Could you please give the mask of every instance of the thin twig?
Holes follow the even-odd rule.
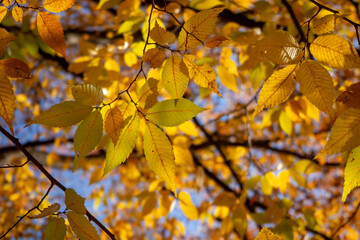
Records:
[[[340,230],[353,220],[357,213],[360,207],[360,202],[359,202],[356,207],[352,214],[350,216],[345,222],[338,226],[336,230],[335,230],[331,236],[331,238],[334,238]]]
[[[8,164],[7,166],[0,166],[0,169],[9,168],[19,168],[24,166],[30,161],[28,160],[26,161],[20,165],[12,165]]]

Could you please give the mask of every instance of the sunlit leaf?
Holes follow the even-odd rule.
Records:
[[[57,212],[60,208],[60,204],[56,203],[53,204],[46,208],[39,214],[31,216],[29,216],[29,218],[34,219],[36,219],[46,217],[53,214],[53,213]]]
[[[103,101],[104,97],[102,89],[98,85],[92,84],[80,84],[82,85],[77,85],[72,87],[71,89],[73,97],[75,101],[85,105],[91,105],[89,106],[95,105],[99,105]]]
[[[327,15],[317,19],[314,19],[311,23],[311,31],[316,34],[319,35],[325,34],[330,32],[333,31],[334,31],[335,27],[336,20],[338,16],[335,14],[331,14]]]
[[[82,240],[100,240],[100,238],[96,229],[84,215],[72,211],[68,211],[70,212],[67,212],[67,217],[70,224],[71,228],[76,235],[76,236]]]
[[[12,10],[12,15],[15,21],[20,22],[18,23],[22,23],[23,19],[23,12],[22,8],[18,6],[14,6]]]
[[[168,46],[174,43],[176,39],[176,37],[173,33],[166,31],[167,30],[161,27],[160,26],[156,20],[155,22],[155,27],[151,29],[150,34],[150,38],[152,38],[157,44]]]
[[[84,205],[85,203],[85,198],[82,197],[75,192],[76,191],[68,187],[65,192],[65,203],[67,208],[76,212],[77,213],[81,214],[85,214],[86,213],[86,209]]]
[[[44,4],[43,2],[43,7],[47,10],[51,12],[55,12],[55,13],[64,11],[70,8],[75,2],[75,0],[45,0]]]
[[[256,237],[255,240],[280,240],[281,238],[274,234],[269,230],[265,227],[263,227],[260,232]]]
[[[8,125],[12,133],[14,134],[13,127],[13,115],[15,108],[15,96],[12,84],[6,75],[3,71],[0,71],[0,90],[1,88],[0,95],[0,115],[5,121]]]
[[[194,220],[198,218],[198,210],[194,204],[192,202],[190,195],[187,193],[182,191],[181,193],[180,191],[178,198],[180,203],[180,207],[187,218],[191,220]]]
[[[357,147],[351,151],[349,155],[345,169],[345,177],[344,175],[345,180],[343,193],[342,197],[342,201],[345,201],[349,193],[356,187],[360,186],[360,147]]]
[[[113,108],[108,110],[105,117],[104,128],[105,132],[110,136],[114,144],[116,144],[122,130],[124,126],[124,120],[122,112],[117,108]]]

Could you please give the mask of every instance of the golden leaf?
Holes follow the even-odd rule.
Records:
[[[0,69],[4,71],[9,77],[14,78],[30,78],[31,75],[31,71],[27,64],[22,61],[18,59],[12,58],[6,58],[8,59],[4,59],[0,60]]]
[[[1,88],[0,95],[0,115],[5,121],[8,125],[12,133],[13,134],[14,134],[13,127],[13,115],[15,108],[15,96],[12,84],[4,72],[0,71],[0,90]]]
[[[82,85],[77,85],[72,87],[71,89],[73,97],[75,101],[81,104],[92,106],[93,105],[97,105],[101,104],[104,98],[103,92],[99,85],[91,84],[80,84]]]
[[[176,39],[176,37],[173,33],[166,31],[167,30],[161,27],[160,26],[156,20],[155,22],[155,27],[151,29],[150,34],[150,38],[160,45],[168,46],[174,43]]]
[[[4,6],[0,6],[0,22],[3,20],[7,13],[7,8]]]
[[[100,240],[100,238],[96,229],[84,215],[71,211],[67,212],[67,217],[71,227],[73,231],[79,239],[84,240]]]
[[[143,56],[143,61],[145,62],[149,62],[151,68],[157,68],[161,67],[165,59],[165,55],[164,51],[157,48],[155,48],[147,50]]]
[[[343,92],[337,97],[336,101],[344,103],[347,107],[356,107],[360,106],[360,82],[350,85],[344,92]]]
[[[160,88],[159,83],[159,81],[154,78],[149,78],[145,84],[140,88],[138,95],[138,102],[139,106],[145,109],[149,109],[150,108],[158,102],[157,98],[159,95]]]
[[[124,120],[123,115],[119,109],[117,108],[113,108],[109,110],[108,110],[105,117],[105,123],[104,127],[105,131],[112,140],[115,145],[117,141],[124,126]]]
[[[356,187],[360,186],[360,147],[357,147],[350,152],[345,169],[345,173],[344,176],[345,180],[343,193],[342,197],[342,201],[345,201],[348,194]]]
[[[85,198],[82,197],[75,192],[75,190],[69,188],[65,190],[65,203],[67,208],[76,212],[77,213],[81,214],[85,214],[86,213],[86,209],[84,205],[85,203]]]
[[[281,240],[281,238],[274,234],[265,227],[263,227],[260,232],[256,237],[255,240]]]
[[[15,36],[9,33],[8,32],[8,31],[2,28],[0,28],[0,57],[3,53],[3,52],[6,48],[7,44],[11,41],[15,40],[16,38]]]
[[[330,14],[316,19],[310,22],[312,23],[310,28],[312,32],[318,35],[320,35],[328,33],[332,31],[334,31],[335,27],[336,20],[338,16],[339,15],[334,14]]]
[[[194,204],[192,202],[190,195],[187,193],[182,191],[182,192],[179,193],[180,208],[181,208],[184,214],[188,219],[193,220],[197,219],[198,217],[198,210]]]
[[[55,12],[56,13],[67,10],[68,9],[75,3],[75,0],[45,0],[44,4],[43,2],[43,7],[47,10],[51,12]]]
[[[223,36],[216,36],[211,38],[206,41],[205,46],[209,48],[214,48],[222,45],[225,42],[230,40],[227,37]]]
[[[56,212],[60,209],[60,204],[56,203],[55,203],[51,205],[46,208],[44,208],[44,210],[39,214],[33,216],[29,216],[29,218],[33,219],[37,219],[45,217],[51,215]]]

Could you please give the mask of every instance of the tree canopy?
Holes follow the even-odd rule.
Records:
[[[357,188],[360,184],[360,77],[359,37],[360,18],[359,3],[354,0],[317,1],[289,0],[171,0],[84,0],[1,0],[0,5],[0,181],[0,239],[194,239],[360,239],[360,201]]]

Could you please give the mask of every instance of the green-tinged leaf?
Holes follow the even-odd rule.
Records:
[[[14,134],[13,127],[13,115],[15,108],[15,96],[12,84],[6,75],[3,71],[0,71],[0,90],[1,88],[0,95],[0,115],[5,121],[8,125],[12,133]]]
[[[345,180],[343,193],[342,197],[342,201],[345,201],[349,193],[356,187],[360,186],[360,147],[357,147],[350,152],[345,169]]]
[[[82,120],[89,116],[92,111],[92,107],[87,105],[80,104],[75,101],[66,101],[59,104],[54,105],[47,110],[42,113],[26,125],[27,126],[31,124],[41,124],[46,125],[52,127],[63,127],[70,126],[76,124]]]
[[[183,55],[183,60],[188,69],[189,75],[194,81],[195,83],[201,87],[210,89],[211,91],[215,93],[219,96],[222,97],[217,88],[216,78],[216,74],[212,68],[209,64],[198,65],[193,61],[197,58],[196,57],[192,55]]]
[[[159,125],[168,127],[180,125],[182,123],[193,118],[197,114],[207,109],[205,109],[197,106],[188,99],[169,99],[171,100],[166,100],[158,103],[151,108],[149,110],[146,114],[146,118],[150,120],[154,123]]]
[[[255,240],[281,240],[281,238],[274,234],[269,230],[265,227],[263,227],[259,234],[256,236]]]
[[[334,88],[334,84],[332,78],[326,69],[317,62],[312,60],[304,60],[301,64],[296,74],[296,78],[300,83],[300,89],[305,95],[309,101],[321,110],[325,112],[327,115],[332,117],[333,113],[332,105],[335,97]]]
[[[198,218],[198,210],[194,204],[192,202],[191,198],[189,194],[185,192],[180,192],[178,198],[180,203],[180,207],[187,218],[191,220],[194,220]]]
[[[295,86],[294,76],[295,69],[297,65],[296,64],[290,65],[284,68],[273,73],[265,82],[260,93],[258,102],[253,114],[253,117],[257,115],[261,111],[265,108],[270,108],[280,104],[286,101],[294,90]]]
[[[179,39],[179,49],[187,49],[194,48],[199,45],[203,43],[210,35],[213,31],[217,18],[218,14],[224,10],[224,8],[215,8],[208,10],[202,11],[196,14],[187,21],[185,23],[183,27],[180,32],[178,39]]]
[[[148,109],[150,108],[158,102],[157,97],[158,97],[160,93],[159,94],[160,89],[159,85],[159,81],[153,78],[149,78],[145,84],[140,88],[138,95],[138,103],[141,108]]]
[[[310,46],[310,50],[313,55],[316,59],[318,61],[323,64],[332,68],[338,69],[359,68],[360,66],[360,58],[356,50],[352,44],[347,40],[342,37],[334,35],[327,35],[318,37],[312,42]]]
[[[74,138],[74,146],[75,154],[74,169],[75,169],[79,161],[95,148],[99,141],[102,135],[103,127],[103,121],[102,114],[98,111],[94,111],[83,121],[79,125],[75,133]]]
[[[99,234],[95,228],[85,216],[81,214],[76,213],[72,211],[67,212],[67,217],[70,224],[71,228],[78,238],[82,240],[100,240]]]
[[[349,151],[354,148],[360,145],[360,108],[348,108],[338,117],[332,127],[329,138],[325,146],[325,149],[318,155],[330,155],[346,151]]]
[[[65,237],[66,233],[66,229],[65,220],[62,218],[52,218],[47,225],[44,232],[45,240],[63,240]]]
[[[146,126],[144,138],[144,151],[146,159],[150,167],[155,173],[158,176],[167,183],[168,187],[176,194],[175,183],[175,160],[172,146],[168,138],[164,132],[158,127],[152,123],[147,121]]]
[[[189,79],[189,75],[188,70],[182,59],[179,56],[175,55],[174,56],[167,59],[163,68],[162,75],[162,82],[165,88],[170,95],[174,98],[182,98],[187,88],[188,83]]]
[[[108,110],[105,117],[104,128],[106,133],[112,140],[115,145],[117,141],[124,126],[124,118],[122,112],[117,108],[113,108]]]
[[[56,203],[53,204],[46,208],[39,214],[33,216],[29,216],[29,218],[33,219],[37,219],[45,217],[51,215],[56,212],[60,209],[60,204]]]
[[[96,105],[100,105],[104,98],[103,92],[100,86],[93,84],[80,84],[82,85],[77,85],[71,88],[72,94],[74,99],[78,102],[85,105],[91,105],[89,106]]]
[[[104,170],[104,176],[110,171],[120,164],[125,162],[125,161],[129,156],[132,152],[135,146],[136,141],[139,134],[140,119],[138,115],[137,114],[128,117],[125,121],[125,125],[115,146],[113,142],[110,142],[107,149],[106,158],[106,162]]]
[[[75,192],[76,191],[68,187],[65,192],[65,203],[67,208],[76,212],[77,213],[81,214],[85,214],[86,213],[86,209],[84,205],[85,203],[85,198],[82,197]]]
[[[267,58],[274,63],[282,65],[289,63],[297,57],[300,52],[301,48],[298,43],[296,39],[289,33],[281,30],[272,32],[268,35],[263,38],[256,43],[255,44],[256,49],[261,52],[262,55]]]

